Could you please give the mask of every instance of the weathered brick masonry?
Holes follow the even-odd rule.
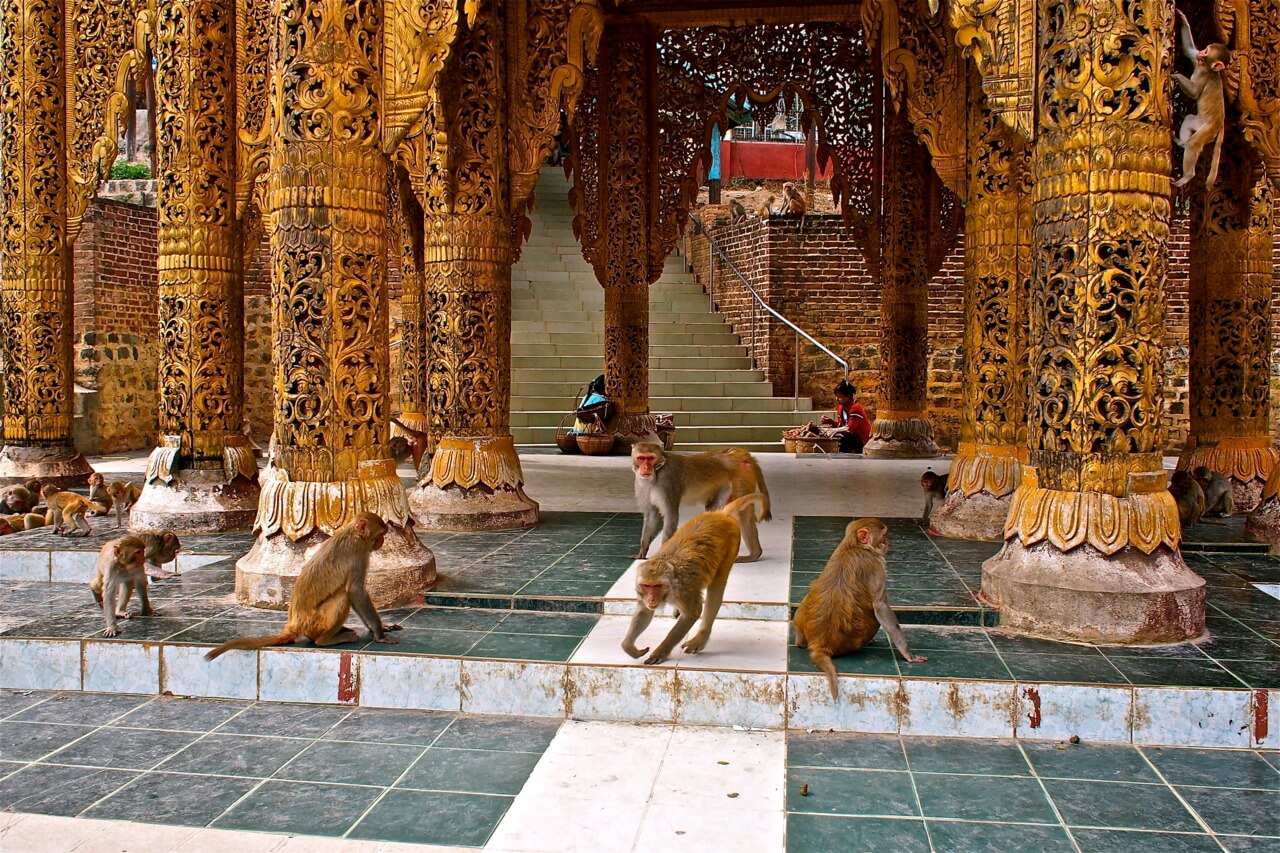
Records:
[[[869,273],[854,240],[838,215],[809,215],[801,233],[799,220],[791,217],[715,224],[713,207],[699,214],[732,262],[773,307],[849,362],[861,399],[873,412],[877,395],[880,289]],[[962,402],[963,328],[963,239],[961,235],[939,274],[930,283],[929,410],[940,444],[955,448]],[[793,394],[794,334],[778,321],[769,322],[757,310],[752,332],[751,298],[737,277],[718,259],[712,265],[707,240],[691,227],[686,240],[687,260],[706,290],[709,281],[717,307],[727,316],[780,397]],[[1174,220],[1170,243],[1170,273],[1166,284],[1165,395],[1169,449],[1180,448],[1187,434],[1188,310],[1188,224],[1185,216]],[[802,340],[800,363],[800,391],[821,406],[834,405],[830,390],[839,377],[838,365]],[[1280,358],[1272,357],[1273,433],[1280,439]],[[1273,344],[1280,344],[1280,325],[1273,309]],[[1278,282],[1280,278],[1280,238],[1275,249]]]

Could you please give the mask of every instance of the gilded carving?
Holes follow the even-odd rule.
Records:
[[[159,303],[161,352],[159,425],[161,434],[179,437],[182,461],[196,468],[222,468],[226,437],[240,435],[243,419],[243,301],[240,282],[241,251],[235,213],[234,53],[225,48],[235,38],[232,11],[226,0],[160,0],[157,18],[156,92],[157,108],[155,155],[158,195],[159,239]]]
[[[382,138],[383,150],[389,153],[394,151],[430,106],[434,84],[448,56],[459,22],[459,0],[385,0],[385,44],[382,60],[384,90],[382,96],[383,123]],[[464,12],[468,20],[474,19],[480,0],[466,0]]]
[[[879,51],[884,78],[897,102],[904,103],[913,126],[930,151],[934,167],[948,189],[963,200],[967,190],[966,163],[966,121],[968,73],[962,53],[938,13],[925,13],[919,4],[886,0],[864,0],[862,13],[869,40]]]
[[[67,144],[70,191],[68,198],[68,226],[72,239],[78,233],[80,219],[117,157],[117,142],[130,104],[125,94],[127,84],[144,73],[148,55],[148,39],[154,27],[154,0],[66,0],[66,41],[73,48],[67,52],[65,74],[68,104]]]
[[[1219,175],[1214,187],[1191,203],[1190,300],[1190,436],[1179,467],[1205,465],[1234,479],[1243,495],[1247,487],[1251,499],[1240,502],[1249,508],[1280,454],[1273,449],[1269,438],[1271,329],[1270,320],[1273,273],[1273,192],[1256,154],[1239,135],[1227,135]]]
[[[1020,462],[1025,459],[1028,369],[1026,331],[1031,269],[1031,201],[1027,149],[993,112],[985,108],[982,94],[971,87],[969,121],[969,189],[965,215],[965,339],[964,405],[960,445],[950,473],[949,488],[971,496],[982,490],[998,498],[1012,493],[1020,479]]]
[[[317,530],[329,534],[363,510],[373,511],[397,526],[411,525],[406,496],[385,448],[389,419],[387,298],[385,260],[388,160],[380,151],[381,4],[368,0],[275,0],[272,51],[271,161],[269,199],[272,222],[272,296],[276,391],[275,448],[272,475],[263,487],[255,529],[265,538],[281,533],[294,541]]]
[[[1241,114],[1240,129],[1244,136],[1262,154],[1265,167],[1275,190],[1280,191],[1280,76],[1276,72],[1280,59],[1280,0],[1215,0],[1214,11],[1222,34],[1235,49],[1234,60],[1228,74],[1235,90],[1235,99]]]
[[[398,240],[401,263],[401,294],[400,413],[397,419],[411,429],[428,432],[430,346],[424,306],[423,247],[422,213],[407,178],[397,181],[398,204],[392,204],[394,234]]]
[[[1181,532],[1175,505],[1164,491],[1162,409],[1163,286],[1170,213],[1169,193],[1171,114],[1169,95],[1171,5],[1155,0],[1071,0],[1042,8],[1038,130],[1033,156],[1033,284],[1030,313],[1029,465],[1006,522],[1006,538],[1019,537],[1024,546],[1046,539],[1064,551],[1086,541],[1106,555],[1131,544],[1148,554],[1161,545],[1176,547]]]
[[[270,151],[268,136],[271,128],[268,106],[271,100],[269,43],[272,24],[272,0],[234,0],[236,5],[235,40],[236,63],[235,67],[236,147],[236,217],[246,223],[243,231],[245,250],[250,253],[255,249],[262,234],[260,188],[266,183],[261,179],[268,167]]]
[[[5,381],[4,433],[6,448],[69,445],[72,434],[71,281],[67,211],[69,202],[64,75],[64,7],[61,0],[5,0],[0,7],[6,44],[0,54],[0,104],[4,105],[0,131],[0,208],[3,212],[0,305]]]
[[[981,76],[981,87],[990,110],[1027,142],[1034,137],[1036,54],[1036,0],[948,0],[948,11],[956,42],[973,61]]]

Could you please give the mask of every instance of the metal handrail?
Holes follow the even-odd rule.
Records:
[[[767,303],[712,236],[698,217],[690,215],[689,219],[701,234],[706,238],[711,249],[746,288],[758,305],[794,332],[797,337],[797,344],[794,348],[793,391],[793,398],[798,400],[799,372],[799,353],[798,338],[802,337],[840,365],[847,380],[849,373],[849,364],[812,336],[787,318]],[[714,269],[708,281],[708,292],[714,312],[714,297],[712,292],[714,285]],[[753,345],[755,338],[755,306],[754,303],[751,323]]]

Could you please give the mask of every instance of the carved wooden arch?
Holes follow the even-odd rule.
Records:
[[[66,46],[67,136],[69,183],[67,220],[69,240],[74,241],[79,233],[83,214],[107,177],[118,153],[118,138],[124,127],[129,100],[126,93],[130,82],[139,83],[150,56],[149,44],[155,30],[155,0],[68,0],[65,31]]]

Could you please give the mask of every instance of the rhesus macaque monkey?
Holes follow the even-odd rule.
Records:
[[[34,529],[45,526],[46,522],[46,516],[40,513],[16,513],[5,517],[15,532]]]
[[[356,641],[359,637],[355,631],[345,628],[345,621],[353,608],[378,642],[392,644],[399,642],[386,632],[401,629],[397,624],[384,625],[367,594],[366,577],[371,553],[382,547],[387,527],[382,519],[370,512],[361,512],[354,521],[346,525],[320,546],[302,568],[295,584],[285,625],[279,635],[232,639],[212,650],[204,656],[211,661],[231,649],[250,650],[290,644],[300,637],[307,638],[317,646],[328,646]]]
[[[108,492],[113,501],[118,527],[124,527],[124,517],[131,512],[131,508],[141,496],[141,489],[132,483],[121,481],[111,483],[108,487]]]
[[[722,601],[729,573],[736,559],[741,535],[739,517],[749,515],[754,518],[758,508],[762,512],[768,501],[764,495],[756,493],[735,500],[718,510],[699,513],[665,542],[655,556],[637,567],[637,609],[621,648],[631,657],[638,658],[649,652],[649,648],[638,649],[634,641],[650,625],[656,609],[670,601],[677,612],[677,622],[657,647],[644,661],[647,666],[667,660],[675,645],[683,639],[701,615],[702,621],[699,631],[681,648],[691,655],[704,649]]]
[[[174,572],[170,573],[163,570],[162,566],[174,561],[181,547],[180,541],[176,533],[171,530],[165,530],[160,533],[136,534],[145,542],[145,567],[147,576],[159,579],[166,579],[180,574],[175,562]]]
[[[45,486],[42,494],[48,507],[56,533],[60,535],[70,535],[89,536],[93,530],[85,518],[85,513],[91,510],[105,511],[102,506],[72,492],[61,491],[55,486],[51,484]]]
[[[746,220],[748,216],[746,209],[737,199],[729,199],[730,217],[730,224],[738,224]]]
[[[98,604],[103,608],[104,624],[104,637],[116,637],[120,632],[116,622],[117,618],[128,618],[127,610],[128,602],[136,588],[142,605],[140,614],[144,616],[159,615],[150,605],[144,568],[146,542],[139,536],[128,535],[108,541],[101,549],[95,572],[89,583],[90,588]]]
[[[793,621],[797,647],[809,649],[812,663],[826,674],[833,698],[838,698],[837,675],[832,658],[859,650],[872,640],[882,626],[901,657],[909,663],[925,662],[928,658],[912,654],[887,598],[885,557],[888,547],[888,528],[879,519],[867,518],[849,522],[843,539],[800,604]]]
[[[397,439],[401,439],[405,442],[404,446],[412,457],[415,471],[420,467],[422,458],[428,445],[428,433],[408,427],[397,419],[392,418],[392,422],[405,432],[407,436],[399,436],[392,439],[392,445],[396,443]],[[402,461],[405,456],[395,455],[396,461]],[[396,454],[394,446],[392,455]]]
[[[43,483],[39,478],[34,478],[25,482],[25,487],[31,496],[33,501],[43,494]]]
[[[772,206],[776,200],[775,195],[770,195],[763,204],[756,208],[756,213],[758,218],[762,220],[767,219],[772,215],[774,211]]]
[[[940,475],[929,469],[922,473],[920,480],[921,486],[926,498],[921,520],[922,524],[928,525],[934,503],[944,500],[948,485],[949,473]]]
[[[1184,469],[1175,471],[1172,476],[1168,489],[1173,496],[1178,509],[1180,521],[1183,528],[1193,525],[1199,522],[1205,510],[1205,498],[1203,489],[1190,472]]]
[[[0,511],[10,514],[19,513],[25,513],[31,510],[35,502],[33,495],[22,485],[11,485],[0,491]]]
[[[1212,470],[1205,466],[1197,466],[1191,472],[1192,476],[1204,492],[1204,513],[1228,517],[1234,514],[1234,502],[1231,483],[1230,479],[1218,472]]]
[[[793,183],[789,182],[783,184],[782,192],[783,194],[783,204],[782,209],[784,213],[802,216],[807,213],[807,204],[802,193],[796,187]]]
[[[9,517],[5,516],[0,517],[0,536],[9,535],[15,532],[15,529],[12,525]]]
[[[113,505],[113,501],[105,483],[102,473],[95,472],[88,477],[88,494],[89,500],[102,505],[106,511],[110,511]],[[91,509],[89,515],[97,515],[104,514]]]
[[[659,443],[639,442],[632,445],[632,466],[635,473],[635,495],[644,519],[639,549],[633,558],[644,559],[657,529],[658,516],[662,517],[663,539],[669,539],[679,527],[679,511],[682,500],[687,499],[700,503],[709,510],[729,499],[736,499],[758,491],[763,497],[762,521],[772,519],[767,487],[757,462],[749,452],[737,448],[690,454],[683,454],[664,450]],[[758,560],[762,552],[754,513],[744,513],[740,523],[749,554],[739,562],[752,562]]]
[[[1173,183],[1175,187],[1184,187],[1194,178],[1199,157],[1205,146],[1212,142],[1214,147],[1205,186],[1210,189],[1215,183],[1218,173],[1223,136],[1225,131],[1225,102],[1222,74],[1231,60],[1231,50],[1221,43],[1210,44],[1201,50],[1196,47],[1187,18],[1178,10],[1183,54],[1195,65],[1190,79],[1178,72],[1172,75],[1182,91],[1196,101],[1196,113],[1186,116],[1179,130],[1177,141],[1184,149],[1182,177]]]

